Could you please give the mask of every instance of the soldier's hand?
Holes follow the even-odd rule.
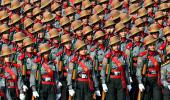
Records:
[[[139,84],[139,90],[142,92],[145,88],[143,84]]]
[[[25,100],[25,95],[24,94],[20,94],[19,96],[20,100]]]
[[[34,91],[32,92],[34,97],[36,98],[40,96],[39,95],[37,91]]]
[[[101,94],[99,90],[96,90],[95,93],[97,96],[101,96]]]
[[[108,91],[107,85],[106,84],[102,84],[103,91],[106,92]]]
[[[59,89],[62,85],[62,83],[60,82],[59,83],[58,81],[57,86]]]
[[[70,96],[74,96],[75,94],[75,92],[72,88],[70,91],[69,89],[69,94]]]
[[[28,89],[29,88],[25,85],[23,85],[23,90],[25,93]]]
[[[168,89],[170,90],[170,85],[168,85]]]
[[[131,91],[132,87],[131,85],[127,85],[128,92],[129,91]]]

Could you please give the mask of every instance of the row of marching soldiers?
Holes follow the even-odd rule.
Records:
[[[89,0],[17,0],[0,0],[1,5],[0,8],[0,89],[0,100],[57,100],[87,100],[91,99],[114,100],[170,100],[170,25],[170,0]]]

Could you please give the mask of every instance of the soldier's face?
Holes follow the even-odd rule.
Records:
[[[58,43],[58,38],[54,38],[53,41],[54,43]]]
[[[12,57],[9,55],[4,57],[4,62],[11,62]]]
[[[108,3],[103,3],[102,5],[103,9],[106,9],[108,5],[106,4]]]
[[[87,50],[83,49],[82,48],[79,52],[80,55],[85,55]]]
[[[151,51],[155,51],[155,43],[151,43],[153,44],[148,45],[148,49]]]
[[[104,15],[102,14],[100,14],[99,17],[102,21],[104,19]]]
[[[2,34],[2,38],[5,39],[9,39],[9,34]]]
[[[157,39],[159,35],[159,33],[155,32],[156,33],[152,33],[152,36]]]
[[[100,28],[99,25],[100,24],[95,24],[94,27],[95,31],[96,30]]]
[[[102,39],[99,39],[98,42],[99,44],[103,44],[103,43]]]
[[[76,32],[75,32],[77,36],[80,36],[78,37],[82,36],[82,31],[80,30],[76,30]]]
[[[87,35],[87,40],[91,41],[92,40],[92,36],[91,35]]]
[[[166,38],[167,41],[170,42],[170,35],[167,35]]]
[[[72,21],[74,20],[74,17],[75,16],[72,15],[68,16],[71,22]]]
[[[139,42],[140,40],[140,35],[136,35],[135,37],[134,35],[134,40],[135,42]]]
[[[61,11],[56,11],[55,14],[60,16],[61,15]]]
[[[84,18],[85,19],[82,19],[84,25],[87,25],[88,23],[88,19]]]
[[[33,17],[32,16],[32,13],[30,12],[25,15],[29,18]]]
[[[28,32],[32,32],[33,30],[33,28],[31,26],[29,29],[28,27]]]
[[[121,32],[120,31],[119,36],[123,38],[124,37],[126,37],[126,33],[125,32]]]
[[[29,53],[33,51],[33,47],[32,46],[28,46],[26,49],[26,52],[30,52]]]
[[[48,59],[49,55],[49,52],[45,53],[44,53],[43,57],[45,58],[43,59]]]
[[[38,34],[38,38],[43,38],[44,37],[44,33],[43,32],[39,32]]]
[[[81,5],[80,4],[76,4],[78,5],[75,5],[76,10],[77,9],[81,9]]]
[[[43,16],[39,15],[35,17],[37,18],[35,19],[41,20],[43,18],[41,17]]]
[[[163,25],[163,20],[161,19],[157,21],[159,23],[157,24]]]
[[[64,30],[69,31],[70,27],[69,29],[69,25],[65,25],[67,26],[64,26]]]
[[[139,27],[140,32],[141,31],[144,31],[144,27]]]
[[[70,43],[66,43],[65,45],[64,43],[65,48],[69,50],[71,49],[71,44]]]
[[[23,45],[22,41],[18,41],[20,42],[17,42],[17,46],[21,48],[23,47]]]
[[[113,45],[112,46],[112,50],[117,51],[119,50],[119,45],[117,44]]]
[[[141,18],[144,20],[145,23],[147,20],[147,18],[145,17]]]

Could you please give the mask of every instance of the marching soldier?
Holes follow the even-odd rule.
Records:
[[[2,91],[5,92],[6,96],[6,99],[9,100],[18,100],[18,96],[21,100],[25,100],[25,95],[23,93],[23,83],[21,73],[19,71],[19,67],[14,66],[14,63],[12,62],[12,58],[14,51],[13,53],[12,49],[7,46],[3,46],[2,49],[0,58],[1,57],[3,57],[3,65],[2,63],[3,70],[1,70],[2,72],[2,74],[1,78],[2,76],[4,77],[0,80],[4,82],[3,83],[2,85],[5,90],[6,91]]]
[[[71,25],[69,18],[65,17],[62,17],[60,20],[60,24],[62,28],[62,32],[63,30],[62,34],[67,34],[74,35],[72,34],[71,33],[71,29],[70,25]]]
[[[131,88],[131,87],[129,79],[128,71],[128,67],[126,59],[126,54],[125,56],[124,52],[120,51],[119,42],[120,44],[120,39],[118,37],[114,36],[110,38],[109,45],[111,48],[112,49],[108,50],[103,60],[102,67],[101,75],[102,79],[102,87],[103,89],[102,98],[105,98],[106,95],[106,100],[115,99],[117,98],[117,100],[125,100],[126,98],[126,89],[127,87],[130,92]],[[117,94],[115,94],[115,91],[117,91]],[[107,95],[106,93],[107,91]]]
[[[82,21],[83,25],[84,26],[90,25],[89,24],[89,20],[88,20],[90,15],[92,15],[86,10],[82,10],[80,13],[80,20]]]
[[[32,11],[32,19],[33,19],[35,23],[41,23],[42,17],[41,12],[42,12],[40,8],[39,7],[35,7]]]
[[[156,39],[151,35],[149,35],[144,38],[144,45],[147,50],[143,52],[140,53],[138,58],[137,65],[138,65],[136,75],[138,80],[139,86],[139,95],[142,91],[142,95],[141,99],[144,100],[148,100],[152,99],[157,100],[161,100],[161,89],[160,84],[161,86],[160,77],[160,65],[162,61],[161,60],[160,54],[156,51],[156,43],[157,39]]]
[[[78,100],[92,100],[92,91],[93,93],[95,89],[96,96],[100,96],[100,92],[98,88],[98,83],[94,69],[93,63],[91,57],[87,54],[86,53],[86,46],[83,41],[79,40],[77,40],[75,44],[75,50],[77,54],[77,55],[74,56],[69,65],[67,80],[69,89],[69,94],[70,96],[74,96],[75,93],[75,99]],[[75,89],[73,87],[73,81],[71,80],[75,80],[76,84]]]
[[[83,0],[82,3],[82,9],[87,11],[88,13],[92,14],[92,3],[88,0]],[[93,2],[93,1],[92,0],[92,2]]]
[[[9,15],[6,10],[1,10],[0,13],[1,17],[0,15],[0,22],[3,24],[8,24],[9,16]]]
[[[161,66],[161,80],[163,87],[163,97],[164,99],[162,100],[169,100],[170,98],[169,93],[170,95],[170,67],[169,69],[170,60],[169,56],[170,52],[170,47],[169,45],[166,49],[167,53],[166,54],[166,60]]]

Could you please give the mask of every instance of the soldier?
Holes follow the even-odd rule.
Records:
[[[71,27],[72,30],[74,35],[73,38],[74,38],[73,43],[74,44],[78,38],[79,39],[82,40],[83,39],[82,36],[82,28],[83,30],[82,21],[80,20],[76,20],[72,22]]]
[[[50,11],[50,6],[53,0],[41,0],[40,8],[44,11]]]
[[[114,36],[112,37],[111,37],[109,42],[109,46],[111,46],[111,49],[107,51],[107,52],[103,60],[102,67],[101,75],[102,79],[102,87],[103,89],[102,98],[104,98],[106,92],[107,92],[106,96],[106,100],[109,100],[114,98],[116,100],[117,97],[117,100],[125,100],[126,98],[126,89],[127,87],[130,92],[131,88],[131,87],[128,74],[128,66],[126,60],[126,56],[122,50],[121,52],[119,47],[120,39],[118,37]],[[117,91],[117,94],[115,94],[115,91]],[[107,87],[108,85],[108,89]]]
[[[37,53],[41,56],[39,58],[34,61],[38,63],[32,66],[32,70],[30,78],[30,85],[33,91],[33,95],[35,98],[39,97],[37,90],[38,89],[40,95],[40,99],[43,100],[56,100],[56,88],[55,88],[58,84],[59,83],[58,78],[57,69],[56,67],[49,57],[50,53],[50,51],[52,48],[47,45],[49,44],[43,43],[39,45],[39,53]],[[38,79],[38,81],[36,84],[36,79]],[[39,66],[36,65],[39,63]],[[36,72],[36,71],[38,71],[37,75]],[[36,86],[38,87],[36,90]]]
[[[76,13],[74,8],[73,7],[69,7],[65,9],[65,16],[69,18],[70,22],[73,22],[75,19],[75,15]]]
[[[156,43],[157,39],[156,39],[151,35],[149,35],[144,38],[144,45],[147,50],[143,52],[140,53],[137,62],[137,66],[138,64],[136,75],[138,80],[139,86],[139,88],[140,92],[138,93],[142,92],[142,96],[141,99],[146,100],[150,100],[152,99],[157,100],[161,100],[161,91],[160,84],[161,86],[160,79],[160,70],[161,58],[159,54],[156,50]]]
[[[21,100],[25,100],[25,95],[23,93],[23,89],[22,91],[23,85],[21,74],[19,71],[19,67],[15,67],[13,62],[12,61],[12,56],[14,52],[13,53],[12,49],[7,46],[3,46],[2,49],[0,57],[3,57],[3,62],[2,66],[3,66],[2,74],[4,78],[2,78],[1,83],[3,80],[2,88],[6,89],[5,90],[4,92],[5,92],[7,100],[17,100],[18,98],[18,96]]]
[[[62,34],[68,34],[73,35],[71,34],[70,23],[71,25],[69,18],[65,17],[62,17],[60,20],[60,24],[63,30],[61,31],[63,31]]]
[[[170,60],[169,56],[170,52],[170,46],[167,46],[166,51],[167,51],[166,54],[166,60],[161,66],[161,80],[163,87],[163,95],[164,99],[162,100],[169,100],[170,98],[169,93],[170,95],[170,67],[169,69]]]
[[[93,29],[93,31],[94,33],[98,31],[98,30],[102,30],[103,27],[101,23],[100,17],[97,15],[95,14],[91,16],[89,20],[89,23]]]
[[[75,99],[78,100],[87,100],[92,99],[92,92],[95,90],[96,95],[99,96],[100,96],[100,91],[98,89],[98,84],[94,69],[93,63],[91,57],[87,54],[86,53],[86,46],[83,41],[79,40],[77,40],[75,46],[76,49],[75,50],[77,54],[74,57],[71,61],[69,65],[68,74],[67,80],[69,89],[69,94],[70,96],[74,96],[74,93],[75,95]],[[75,91],[72,87],[73,86],[73,82],[72,79],[76,81]],[[94,81],[94,86],[93,84]],[[76,90],[76,95],[75,92]]]
[[[130,81],[132,84],[132,91],[130,92],[131,94],[130,93],[131,100],[137,100],[138,86],[137,78],[136,77],[136,73],[137,63],[138,55],[142,52],[144,51],[143,43],[141,41],[141,35],[140,31],[141,32],[137,27],[133,27],[130,31],[130,37],[132,40],[132,42],[128,43],[126,46],[126,50],[125,52],[127,56],[127,61],[129,68],[128,70],[130,75]]]
[[[112,20],[116,23],[120,22],[120,12],[117,10],[112,10],[109,15],[109,19]]]
[[[113,20],[109,19],[105,21],[104,30],[107,36],[106,37],[108,38],[114,35],[114,30],[115,24]]]
[[[166,16],[168,16],[161,11],[157,11],[155,14],[155,18],[154,18],[156,23],[157,23],[160,29],[164,28],[166,26],[166,22],[167,18]]]
[[[85,26],[89,25],[89,18],[91,14],[86,10],[82,10],[80,13],[80,18],[79,18],[82,22],[84,27]]]
[[[33,19],[35,23],[41,23],[42,18],[41,13],[42,12],[40,8],[39,7],[35,7],[32,11],[32,19]]]
[[[2,10],[1,12],[0,10],[0,22],[3,24],[8,24],[9,19],[9,15],[6,10]]]
[[[31,38],[33,38],[33,35],[31,33],[33,30],[33,24],[34,24],[33,20],[29,19],[31,18],[26,18],[24,21],[23,26],[24,24],[24,28],[23,31],[25,34],[26,35],[30,37]]]
[[[20,1],[16,0],[12,0],[14,1],[11,1],[10,9],[9,9],[11,12],[19,15],[22,14],[21,5]]]
[[[92,3],[88,0],[83,0],[82,3],[82,9],[87,11],[88,13],[92,14]]]
[[[24,12],[23,13],[24,17],[31,18],[32,16],[32,12],[33,6],[32,8],[31,4],[26,4],[23,9]]]
[[[80,14],[82,5],[82,0],[74,0],[74,6],[76,10],[75,19],[79,19],[80,18]]]
[[[93,9],[93,14],[97,14],[99,17],[102,23],[100,24],[104,24],[104,22],[106,19],[104,15],[104,10],[102,6],[98,5],[96,5]]]

